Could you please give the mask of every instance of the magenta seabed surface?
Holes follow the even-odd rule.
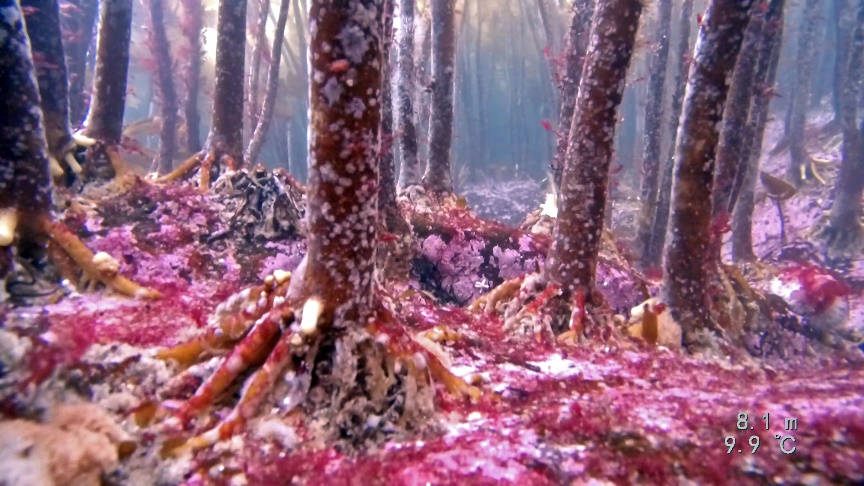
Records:
[[[864,482],[864,365],[854,354],[833,357],[797,356],[760,361],[734,353],[723,360],[706,360],[632,341],[613,346],[589,345],[578,347],[510,339],[496,317],[472,315],[457,307],[433,305],[421,294],[404,297],[400,314],[415,331],[443,324],[463,335],[445,348],[452,358],[452,372],[480,382],[485,395],[477,404],[458,401],[439,388],[436,413],[425,431],[350,454],[320,444],[304,442],[304,425],[294,416],[281,417],[274,401],[264,407],[262,420],[280,419],[291,430],[292,442],[245,432],[219,452],[199,451],[182,476],[187,484],[222,484],[241,473],[250,484],[732,484]],[[300,240],[269,243],[253,256],[233,247],[231,241],[216,250],[203,248],[201,236],[218,227],[207,197],[178,188],[169,194],[168,209],[158,206],[148,217],[158,222],[143,240],[141,223],[112,225],[92,219],[78,222],[94,251],[107,251],[122,262],[121,272],[163,293],[163,299],[150,302],[120,299],[99,293],[81,295],[41,308],[21,308],[5,313],[7,327],[30,340],[25,376],[17,382],[24,396],[36,385],[81,364],[79,360],[92,344],[126,343],[142,349],[174,344],[202,325],[213,308],[230,294],[255,283],[272,269],[296,266],[303,249]],[[145,447],[156,443],[153,433],[130,425],[131,408],[111,410],[135,432]],[[142,401],[155,391],[151,389],[131,392]],[[6,398],[5,411],[15,410],[14,398]]]

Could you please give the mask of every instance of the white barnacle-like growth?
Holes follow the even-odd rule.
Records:
[[[72,171],[73,173],[78,174],[82,173],[83,169],[77,161],[74,156],[71,152],[67,152],[64,157],[65,161]]]
[[[14,240],[18,219],[17,211],[14,208],[0,209],[0,247],[10,246]]]
[[[92,262],[101,274],[108,276],[113,276],[119,271],[120,263],[108,253],[100,252],[93,255]]]
[[[315,334],[317,330],[319,318],[322,312],[323,307],[321,302],[316,296],[306,301],[303,307],[302,316],[300,326],[300,332],[306,336],[311,336]]]
[[[288,281],[291,277],[291,272],[281,270],[277,270],[273,272],[273,276],[276,280],[277,284],[281,285]]]
[[[83,130],[80,130],[73,133],[72,137],[75,143],[79,146],[87,148],[94,146],[96,144],[96,140],[87,136],[83,134]]]
[[[49,169],[52,177],[56,178],[61,177],[64,173],[64,171],[55,157],[49,156]]]
[[[557,218],[558,210],[558,199],[557,194],[553,192],[554,193],[547,193],[546,195],[545,202],[541,206],[542,210],[541,215],[544,216],[548,216],[553,218]]]
[[[374,5],[367,7],[359,2],[354,2],[351,7],[353,11],[352,14],[352,20],[361,27],[368,28],[373,32],[376,32],[379,19],[378,14],[378,7]]]

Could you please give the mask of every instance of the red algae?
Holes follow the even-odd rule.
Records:
[[[212,231],[220,227],[218,216],[219,206],[214,199],[186,186],[155,187],[138,181],[128,192],[100,202],[93,214],[72,214],[65,220],[84,237],[92,251],[106,253],[118,261],[120,273],[160,292],[163,298],[151,301],[118,298],[101,294],[83,294],[59,303],[36,308],[19,308],[8,312],[6,325],[32,337],[34,346],[29,358],[32,375],[25,383],[39,383],[48,377],[54,368],[74,363],[92,344],[123,343],[141,347],[173,345],[180,336],[204,325],[216,305],[245,286],[256,283],[257,271],[253,268],[244,273],[234,257],[236,253],[233,242],[217,250],[205,243]]]
[[[834,304],[836,300],[848,297],[851,289],[834,274],[819,266],[807,264],[796,264],[784,267],[778,277],[781,281],[792,283],[800,287],[800,291],[793,292],[795,303],[806,309],[808,314],[820,314],[825,312]]]
[[[830,478],[858,478],[855,463],[864,459],[861,443],[863,369],[848,363],[814,377],[814,370],[789,370],[769,381],[761,371],[704,362],[668,352],[648,353],[633,351],[604,352],[579,348],[565,357],[558,351],[533,350],[533,360],[526,361],[527,367],[509,363],[494,364],[486,349],[473,349],[471,353],[455,353],[454,365],[490,375],[484,391],[499,398],[479,405],[444,406],[438,427],[418,440],[394,440],[379,449],[348,458],[330,449],[263,453],[257,446],[244,448],[247,475],[256,485],[290,477],[298,484],[415,484],[492,484],[553,484],[591,477],[620,483],[665,484],[686,479],[704,484],[759,483],[776,475],[794,481],[803,481],[808,473]],[[790,456],[781,452],[774,432],[795,436],[797,451]],[[727,454],[723,439],[731,434],[745,448],[742,453]],[[736,421],[740,412],[748,413],[754,430],[737,431]],[[763,414],[770,413],[774,424],[769,431],[759,430]],[[746,443],[751,436],[759,436],[761,447],[752,455]],[[797,417],[798,430],[784,432],[783,419]],[[509,344],[498,341],[498,348]]]
[[[510,431],[500,431],[482,426],[477,433],[466,436],[444,436],[431,440],[387,445],[381,450],[349,458],[329,449],[292,454],[263,454],[260,447],[250,447],[244,450],[251,462],[246,475],[255,484],[271,484],[288,481],[301,484],[395,484],[418,485],[431,483],[445,485],[466,484],[518,484],[539,485],[556,484],[555,479],[547,474],[530,445],[533,434]]]
[[[864,367],[860,359],[842,355],[820,359],[805,354],[787,356],[769,366],[736,354],[712,361],[634,342],[570,346],[507,335],[501,318],[441,304],[416,281],[400,290],[383,289],[385,303],[411,334],[442,327],[457,337],[439,342],[451,361],[451,372],[483,390],[483,395],[474,402],[449,394],[442,385],[437,386],[436,411],[423,430],[393,435],[381,443],[357,451],[309,440],[305,424],[293,413],[287,417],[265,413],[261,420],[278,420],[294,430],[295,444],[266,441],[255,435],[255,422],[225,449],[199,451],[183,475],[184,484],[228,484],[232,476],[243,473],[248,484],[515,484],[538,485],[606,481],[617,484],[674,484],[688,481],[701,484],[763,484],[767,482],[864,481],[859,465],[864,462]],[[259,247],[228,238],[209,240],[224,229],[217,200],[193,190],[171,188],[165,196],[173,209],[130,210],[136,203],[146,207],[151,188],[138,188],[88,217],[74,219],[74,225],[95,251],[107,252],[120,262],[120,272],[160,291],[164,297],[156,301],[121,299],[102,293],[88,293],[40,308],[19,308],[4,316],[5,325],[33,343],[25,362],[29,383],[39,383],[75,366],[92,344],[126,343],[142,349],[173,344],[204,324],[215,307],[235,292],[260,283],[259,278],[275,269],[290,270],[304,250],[297,240],[269,241]],[[483,240],[484,263],[476,275],[454,266],[454,277],[476,280],[506,258],[492,254],[487,238],[500,236],[523,258],[549,238],[532,234],[526,248],[519,248],[526,234],[472,217],[464,210],[450,210],[445,221],[460,234]],[[609,259],[598,274],[604,296],[621,309],[642,296],[633,273]],[[808,270],[797,274],[826,295],[841,296],[841,288]],[[185,399],[194,387],[177,379],[157,393]],[[162,439],[157,431],[143,430],[139,447],[157,449]],[[795,452],[785,455],[775,434],[795,437]],[[272,396],[261,408],[279,410],[285,397]],[[753,429],[738,430],[737,421],[743,411]],[[235,398],[229,396],[214,412],[218,417]],[[785,431],[786,418],[796,418],[797,429]],[[727,453],[726,437],[735,437],[736,449]],[[750,438],[759,437],[760,449],[751,453]],[[764,430],[764,414],[771,414],[770,430]],[[157,236],[145,239],[145,227]],[[185,376],[194,386],[201,378]]]
[[[57,411],[83,401],[94,412],[63,424],[98,433],[100,412],[119,438],[99,451],[115,456],[88,481],[108,485],[520,485],[864,484],[864,263],[861,196],[864,172],[855,168],[861,88],[864,2],[781,1],[587,0],[523,2],[428,0],[415,15],[415,0],[282,1],[277,21],[271,1],[253,4],[221,1],[215,15],[205,15],[200,0],[186,0],[166,19],[160,0],[144,1],[152,16],[143,47],[132,48],[132,0],[22,1],[0,9],[0,66],[0,128],[0,401],[0,420],[60,425]],[[12,447],[0,438],[0,486],[22,473],[70,469],[90,461],[82,439],[64,447],[69,465],[39,451],[54,440],[32,439]],[[95,64],[86,60],[98,12],[100,28]],[[187,86],[173,93],[171,51]],[[186,40],[170,47],[165,31],[179,28]],[[281,37],[291,8],[296,36]],[[289,78],[280,79],[281,55],[290,57]],[[245,43],[252,38],[251,70],[244,63]],[[823,44],[829,56],[814,60],[813,46]],[[256,124],[254,141],[243,155],[244,139]],[[630,62],[637,43],[643,62]]]
[[[471,314],[460,308],[439,306],[420,291],[397,299],[405,323],[415,332],[441,326],[460,332],[460,339],[442,345],[451,356],[453,372],[464,378],[477,377],[484,395],[477,404],[453,397],[438,389],[437,412],[428,429],[412,437],[395,437],[376,448],[350,454],[318,444],[299,444],[291,451],[248,434],[225,468],[206,468],[187,478],[187,484],[226,484],[231,475],[241,470],[250,484],[292,483],[298,484],[557,484],[594,478],[618,483],[667,484],[687,480],[706,484],[761,483],[774,477],[797,483],[810,477],[863,479],[858,465],[864,460],[864,398],[864,369],[856,361],[792,359],[787,368],[767,372],[759,368],[690,358],[673,352],[639,347],[568,347],[506,337],[499,317]],[[192,283],[169,271],[159,254],[138,253],[133,257],[143,266],[123,268],[167,295],[157,302],[118,301],[95,294],[52,306],[28,328],[35,342],[48,331],[52,342],[37,344],[30,357],[31,371],[43,380],[55,368],[72,364],[91,343],[124,342],[144,347],[173,343],[187,328],[201,326],[215,305],[242,286],[241,278],[222,280],[220,275],[205,268],[193,271]],[[796,453],[783,455],[772,430],[736,430],[736,419],[744,411],[757,428],[764,413],[770,413],[779,433],[785,418],[798,418],[798,430],[781,433],[796,437]],[[724,438],[731,435],[745,448],[727,455]],[[134,246],[112,246],[96,237],[91,241],[107,250],[135,251]],[[761,448],[751,455],[747,440],[759,436]]]

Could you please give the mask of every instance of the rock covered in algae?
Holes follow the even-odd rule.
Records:
[[[47,422],[41,423],[18,419],[0,422],[0,485],[100,486],[102,476],[117,466],[121,455],[130,453],[134,446],[129,437],[117,423],[100,407],[90,404],[58,405],[50,412]]]

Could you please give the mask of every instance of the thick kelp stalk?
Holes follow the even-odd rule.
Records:
[[[24,28],[22,13],[17,0],[0,0],[0,89],[4,94],[0,99],[0,246],[6,247],[13,243],[19,221],[25,230],[33,230],[28,224],[49,216],[51,194],[47,145],[44,135],[40,101],[30,43]]]
[[[243,150],[244,64],[246,40],[246,0],[220,0],[218,10],[216,56],[216,71],[212,115],[212,124],[207,144],[205,161],[210,161],[202,167],[202,187],[209,186],[208,176],[210,165],[224,163],[233,169],[243,165]]]
[[[764,22],[763,33],[764,37],[756,54],[758,59],[754,81],[754,88],[757,94],[753,98],[747,130],[747,140],[743,143],[742,158],[746,161],[747,165],[734,209],[732,223],[732,255],[734,261],[752,261],[756,259],[752,241],[752,222],[755,205],[755,197],[763,139],[768,117],[771,98],[770,94],[775,82],[782,44],[784,21],[785,0],[772,0]]]
[[[67,75],[58,4],[56,0],[23,0],[20,6],[25,13],[26,27],[35,63],[43,116],[43,126],[48,147],[49,156],[53,158],[52,167],[59,168],[58,163],[66,158],[73,146],[69,117],[69,99]],[[70,168],[80,169],[77,163],[73,160]]]
[[[546,66],[548,71],[550,84],[543,86],[544,96],[550,93],[546,90],[550,87],[552,92],[557,89],[559,83],[558,79],[562,76],[561,69],[558,65],[558,60],[563,54],[562,42],[566,40],[566,36],[563,32],[564,28],[563,23],[564,17],[563,10],[552,4],[551,0],[536,0],[536,11],[544,34],[542,40],[537,36],[532,16],[534,10],[530,8],[530,3],[525,0],[519,0],[519,14],[524,25],[523,29],[528,31],[536,44],[541,47],[547,62]],[[482,29],[481,25],[479,7],[477,11],[478,23],[477,29]],[[467,18],[467,1],[464,12],[463,19]],[[551,93],[553,100],[558,101],[554,93]],[[480,160],[480,156],[473,156],[472,159]]]
[[[431,0],[432,74],[432,87],[431,114],[429,124],[429,160],[422,182],[425,188],[433,193],[445,195],[454,193],[451,172],[451,150],[453,135],[454,92],[456,39],[455,34],[455,0]]]
[[[845,86],[840,104],[841,110],[841,122],[843,137],[842,160],[835,187],[835,194],[830,219],[831,237],[841,243],[860,242],[862,231],[862,193],[864,193],[864,121],[858,126],[858,115],[857,102],[860,98],[861,85],[864,80],[864,2],[859,2],[857,20],[857,25],[853,32],[847,67],[844,74]]]
[[[400,190],[420,182],[421,171],[418,153],[417,131],[415,123],[414,100],[416,93],[414,58],[414,0],[398,0],[400,21],[396,39],[397,62],[396,93],[396,120],[395,124],[401,159],[398,187]]]
[[[259,95],[260,69],[264,51],[266,48],[266,25],[270,7],[270,0],[259,0],[257,7],[257,16],[254,34],[254,42],[252,46],[251,61],[250,69],[248,77],[248,85],[246,93],[248,98],[247,103],[247,109],[249,113],[250,126],[253,130],[258,126],[259,108]],[[249,163],[253,163],[250,159]]]
[[[381,62],[383,58],[381,40],[381,0],[313,0],[310,7],[310,18],[317,28],[311,30],[310,102],[311,124],[307,217],[308,225],[307,253],[303,285],[308,298],[319,299],[325,306],[324,319],[356,325],[363,323],[372,310],[373,276],[375,261],[378,190],[378,137],[381,118],[381,108],[377,94],[382,82]],[[378,16],[366,19],[364,9],[378,9]]]
[[[153,51],[156,62],[156,71],[158,82],[154,83],[160,106],[161,121],[159,150],[156,165],[159,174],[166,174],[172,170],[176,148],[176,138],[178,122],[178,105],[173,76],[173,65],[168,38],[165,26],[163,0],[149,0],[150,20],[150,32]]]
[[[845,77],[852,43],[855,20],[854,8],[855,0],[832,0],[834,19],[833,25],[836,37],[834,50],[835,54],[832,81],[832,107],[834,111],[834,118],[829,125],[836,126],[841,125],[842,109],[841,105],[846,84]]]
[[[474,69],[468,69],[469,73],[473,73],[473,81],[474,93],[476,93],[476,123],[478,136],[483,136],[487,123],[488,103],[486,93],[487,86],[484,74],[483,65],[483,56],[479,55],[475,55],[473,65]],[[477,20],[476,34],[474,38],[474,50],[476,54],[482,52],[484,26],[488,21],[488,7],[484,7],[483,2],[475,2],[476,8],[475,13]],[[486,144],[477,144],[477,159],[474,164],[481,167],[489,165],[489,155],[490,147]]]
[[[254,118],[257,122],[248,148],[245,157],[247,163],[252,164],[256,162],[272,122],[278,89],[282,50],[285,29],[287,22],[290,0],[281,0],[280,7],[275,28],[270,57],[270,63],[267,76],[267,85],[264,102],[259,116]]]
[[[545,271],[550,280],[560,284],[569,296],[578,292],[588,296],[593,291],[607,196],[617,110],[623,96],[624,82],[632,54],[642,6],[640,0],[607,0],[598,2],[592,28],[591,43],[587,51],[586,66],[579,88],[559,195],[559,207],[553,235],[554,241],[545,265]]]
[[[81,269],[88,278],[100,281],[117,292],[142,298],[155,298],[159,296],[157,292],[139,286],[114,272],[108,273],[100,269],[91,251],[61,223],[54,221],[51,214],[51,186],[48,150],[43,128],[38,87],[30,43],[24,28],[22,12],[17,0],[0,0],[0,92],[16,94],[12,96],[0,96],[0,248],[10,247],[17,240],[18,248],[28,248],[24,253],[32,254],[34,248],[41,248],[49,239],[54,247],[52,254],[59,256],[65,261],[70,260]],[[10,252],[3,250],[0,254],[0,268],[4,272],[10,268]]]
[[[694,0],[683,0],[681,4],[679,35],[679,43],[675,54],[678,61],[678,70],[675,82],[675,89],[670,102],[669,131],[669,146],[658,192],[658,201],[650,238],[651,242],[648,255],[644,257],[644,261],[660,263],[664,247],[669,216],[675,151],[681,111],[688,80],[690,65],[690,34],[692,21],[691,17]]]
[[[383,2],[379,0],[311,0],[309,15],[316,28],[310,29],[310,102],[311,126],[307,217],[309,229],[307,239],[308,252],[298,271],[300,282],[290,298],[304,301],[300,329],[306,336],[320,336],[320,357],[332,364],[316,367],[316,380],[323,389],[315,406],[328,410],[328,426],[336,438],[345,437],[358,445],[378,431],[365,420],[370,415],[398,417],[399,423],[417,425],[431,407],[429,388],[419,381],[405,387],[393,369],[393,345],[404,346],[404,332],[377,300],[374,278],[377,248],[379,132],[381,120],[381,105],[378,93],[383,79]],[[389,344],[384,349],[374,341],[383,337],[386,332]]]
[[[90,96],[85,91],[85,87],[87,64],[87,55],[93,36],[98,9],[98,0],[70,0],[70,4],[76,7],[62,14],[63,43],[68,73],[69,116],[71,125],[77,127],[82,123],[87,113],[87,107]]]
[[[789,149],[790,159],[787,171],[787,178],[796,184],[800,184],[815,177],[812,168],[812,162],[806,148],[805,130],[811,92],[813,75],[816,62],[816,34],[822,19],[820,0],[806,0],[804,4],[800,27],[797,37],[798,46],[796,55],[797,63],[795,70],[795,81],[792,95],[789,117],[789,122],[785,136],[789,143]]]
[[[209,190],[212,170],[220,171],[223,164],[233,171],[243,166],[244,86],[244,66],[246,39],[246,0],[220,0],[217,15],[216,56],[216,69],[210,132],[204,150],[193,155],[170,173],[162,177],[159,181],[166,182],[182,179],[198,167],[199,189]],[[186,111],[196,111],[193,122],[197,125],[197,106],[192,106],[197,96],[193,98],[192,87],[197,91],[198,87],[196,78],[187,95]],[[193,62],[187,75],[187,85],[194,74],[192,68],[200,69],[200,58]],[[198,131],[190,126],[189,132]],[[186,7],[195,8],[191,4]]]
[[[182,8],[182,18],[181,25],[182,33],[187,42],[188,54],[183,75],[185,90],[185,97],[183,105],[184,116],[186,124],[186,148],[189,153],[198,153],[202,147],[200,137],[200,114],[198,106],[202,59],[203,55],[201,38],[203,26],[204,14],[201,0],[180,0]]]
[[[396,185],[395,160],[393,148],[394,134],[394,119],[391,75],[390,48],[392,44],[393,30],[393,17],[396,0],[384,0],[384,14],[382,48],[382,83],[380,96],[381,108],[381,125],[379,135],[380,140],[379,155],[379,179],[380,189],[378,207],[388,233],[407,232],[407,224],[402,216],[396,200]]]
[[[426,3],[424,10],[419,12],[419,18],[416,23],[415,44],[415,82],[420,89],[416,92],[416,110],[418,138],[418,154],[423,163],[428,163],[429,149],[429,134],[431,111],[431,89],[432,85],[431,64],[431,49],[432,39],[431,18],[429,4]]]
[[[758,54],[754,55],[748,53],[759,53],[760,44],[766,40],[762,32],[769,5],[768,0],[764,0],[757,3],[745,34],[742,51],[749,55],[740,55],[736,64],[726,104],[720,140],[718,146],[713,198],[713,218],[717,220],[732,214],[737,196],[735,189],[736,180],[746,172],[745,143],[748,138],[750,110],[754,96],[762,94],[755,90],[756,69],[758,64]],[[715,241],[715,257],[719,260],[721,245],[717,234],[717,241]]]
[[[208,447],[237,433],[254,415],[285,369],[310,376],[304,406],[322,439],[362,448],[394,426],[412,428],[422,424],[433,406],[429,375],[450,376],[448,383],[470,388],[448,373],[439,360],[416,344],[378,297],[375,278],[378,220],[379,139],[384,25],[382,0],[312,0],[310,4],[309,82],[310,92],[309,181],[307,187],[307,253],[294,273],[278,271],[266,278],[264,284],[236,294],[220,306],[214,328],[197,339],[161,352],[162,359],[193,359],[218,340],[233,348],[212,374],[178,410],[179,418],[187,422],[205,411],[243,372],[257,364],[254,356],[267,358],[249,379],[233,412],[212,429],[188,441],[191,448]],[[367,419],[372,415],[381,419],[373,424]],[[423,366],[410,367],[422,360]]]
[[[84,134],[98,143],[88,150],[86,170],[89,177],[110,178],[120,170],[116,162],[118,158],[117,152],[122,136],[125,107],[133,6],[133,0],[104,0],[100,5],[100,16],[97,46],[95,77],[89,112],[84,123]]]
[[[565,70],[559,81],[560,102],[559,123],[555,152],[551,167],[554,186],[557,190],[560,186],[568,144],[568,140],[579,87],[588,46],[590,29],[595,6],[595,0],[575,0],[573,4],[573,12],[566,42],[566,63]]]
[[[643,268],[650,268],[655,263],[647,259],[651,243],[651,234],[656,212],[658,196],[658,187],[663,129],[663,105],[671,28],[672,0],[660,0],[657,4],[658,11],[657,30],[655,39],[656,51],[651,61],[645,116],[645,128],[640,185],[640,207],[637,224],[637,240],[641,246],[640,251],[640,260]]]
[[[702,21],[696,50],[691,69],[676,153],[672,191],[671,211],[665,251],[662,299],[670,308],[675,319],[681,324],[685,345],[693,344],[701,330],[712,328],[707,277],[714,261],[710,259],[709,244],[712,232],[712,216],[711,198],[714,176],[715,157],[719,136],[719,127],[723,116],[729,83],[742,43],[752,5],[748,0],[712,0]]]

